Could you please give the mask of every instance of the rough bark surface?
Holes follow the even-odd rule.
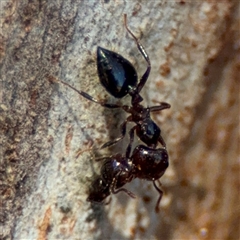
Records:
[[[19,1],[1,1],[0,8],[1,24],[0,47],[0,158],[0,187],[1,191],[0,232],[0,239],[195,239],[239,239],[239,125],[239,1],[226,1],[219,2],[209,1],[90,1]],[[91,159],[96,155],[106,155],[124,151],[127,139],[112,148],[101,151],[90,151],[91,146],[97,147],[119,135],[119,126],[126,117],[120,110],[110,111],[88,101],[54,80],[61,79],[99,99],[115,102],[104,90],[98,80],[96,68],[96,46],[100,46],[114,50],[128,59],[135,65],[140,77],[146,68],[146,64],[138,51],[134,42],[123,28],[123,13],[128,15],[129,26],[144,45],[152,62],[151,76],[143,90],[144,104],[151,106],[163,101],[172,104],[171,108],[153,116],[161,127],[163,136],[167,144],[170,157],[170,166],[161,180],[165,192],[161,204],[161,212],[158,214],[153,211],[158,195],[150,182],[135,180],[126,187],[137,195],[137,199],[131,199],[121,193],[113,196],[110,204],[106,206],[95,206],[86,202],[88,188],[95,173],[99,171],[101,163],[96,163]],[[130,99],[126,98],[121,101],[127,104]]]

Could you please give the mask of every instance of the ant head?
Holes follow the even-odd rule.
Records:
[[[102,178],[98,177],[98,179],[97,177],[93,183],[92,183],[90,192],[89,193],[89,197],[88,195],[87,201],[91,202],[95,202],[100,203],[110,195],[110,192],[109,185],[104,182]]]

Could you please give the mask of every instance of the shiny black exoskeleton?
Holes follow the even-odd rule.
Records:
[[[165,149],[166,145],[161,135],[161,131],[157,124],[151,119],[150,113],[163,110],[171,107],[168,103],[162,102],[157,106],[144,108],[140,103],[144,99],[139,95],[148,78],[151,68],[150,60],[145,50],[133,33],[128,29],[126,21],[126,15],[124,15],[126,29],[134,39],[140,52],[147,62],[147,69],[139,81],[137,81],[137,75],[136,71],[130,62],[120,55],[104,48],[98,47],[97,52],[97,63],[99,79],[104,88],[113,96],[117,98],[121,98],[128,94],[131,96],[131,106],[105,103],[104,101],[95,99],[88,94],[73,87],[67,83],[62,81],[61,82],[74,90],[87,99],[108,108],[120,108],[131,115],[121,124],[121,136],[112,141],[105,143],[101,148],[109,147],[124,138],[126,134],[127,122],[134,122],[136,125],[132,128],[136,133],[140,140],[150,147],[156,148],[158,143],[161,143]]]
[[[162,148],[154,149],[148,147],[143,145],[138,145],[134,150],[132,154],[132,165],[134,165],[134,169],[133,174],[137,176],[138,178],[148,180],[156,180],[160,178],[164,173],[166,169],[168,166],[168,154],[166,150]]]
[[[126,156],[119,154],[109,157],[102,158],[102,160],[105,160],[101,169],[100,174],[95,180],[92,184],[90,192],[87,200],[91,202],[102,203],[111,193],[115,194],[121,191],[127,193],[130,197],[134,198],[135,197],[133,193],[122,187],[127,183],[131,181],[136,178],[152,181],[155,188],[159,193],[159,197],[156,206],[156,211],[160,210],[159,209],[159,205],[163,193],[161,189],[158,188],[155,181],[160,179],[164,173],[168,166],[168,154],[166,150],[162,148],[157,149],[153,149],[143,145],[139,145],[134,149],[131,157],[127,156],[130,151],[127,151]]]
[[[116,53],[100,47],[97,47],[97,66],[99,78],[101,83],[109,93],[113,96],[117,98],[121,98],[128,94],[130,88],[134,88],[137,84],[137,74],[135,69],[131,63],[120,55]]]
[[[117,154],[110,157],[105,157],[97,160],[104,160],[103,164],[100,171],[100,176],[96,178],[92,184],[91,189],[87,201],[100,203],[112,193],[116,194],[121,191],[126,192],[129,196],[134,197],[132,193],[124,188],[121,188],[122,186],[131,181],[133,177],[132,172],[132,164],[130,159],[120,154]]]

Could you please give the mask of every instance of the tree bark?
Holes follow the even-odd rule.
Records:
[[[129,1],[38,1],[5,1],[0,5],[1,17],[0,74],[1,86],[0,90],[1,170],[0,186],[1,192],[0,239],[224,239],[239,239],[239,161],[239,82],[239,28],[239,1],[214,2],[204,1],[148,1],[141,3],[135,0]],[[59,78],[99,99],[105,99],[109,102],[117,102],[105,92],[98,79],[96,67],[96,49],[98,45],[119,53],[132,62],[136,68],[140,77],[146,69],[146,63],[138,51],[136,45],[123,26],[123,13],[128,15],[128,24],[131,29],[142,42],[151,59],[152,69],[148,82],[142,91],[145,106],[151,106],[163,101],[171,104],[171,108],[153,116],[161,128],[170,156],[170,166],[161,180],[164,192],[159,215],[153,211],[158,195],[150,182],[134,180],[126,187],[137,195],[137,199],[131,199],[122,193],[114,195],[110,204],[105,206],[89,204],[86,200],[89,187],[95,174],[99,172],[101,165],[93,160],[95,156],[109,155],[124,151],[128,142],[127,136],[120,144],[105,150],[91,150],[120,135],[119,126],[127,116],[122,111],[105,109],[83,98],[67,87],[56,82]],[[129,104],[129,98],[125,98],[120,101],[125,104]]]

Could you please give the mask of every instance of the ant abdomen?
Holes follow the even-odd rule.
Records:
[[[131,63],[126,59],[120,55],[112,51],[105,49],[101,47],[97,47],[97,66],[99,78],[101,83],[107,91],[113,96],[117,98],[121,98],[128,94],[130,89],[135,88],[137,84],[137,73],[135,69]]]

